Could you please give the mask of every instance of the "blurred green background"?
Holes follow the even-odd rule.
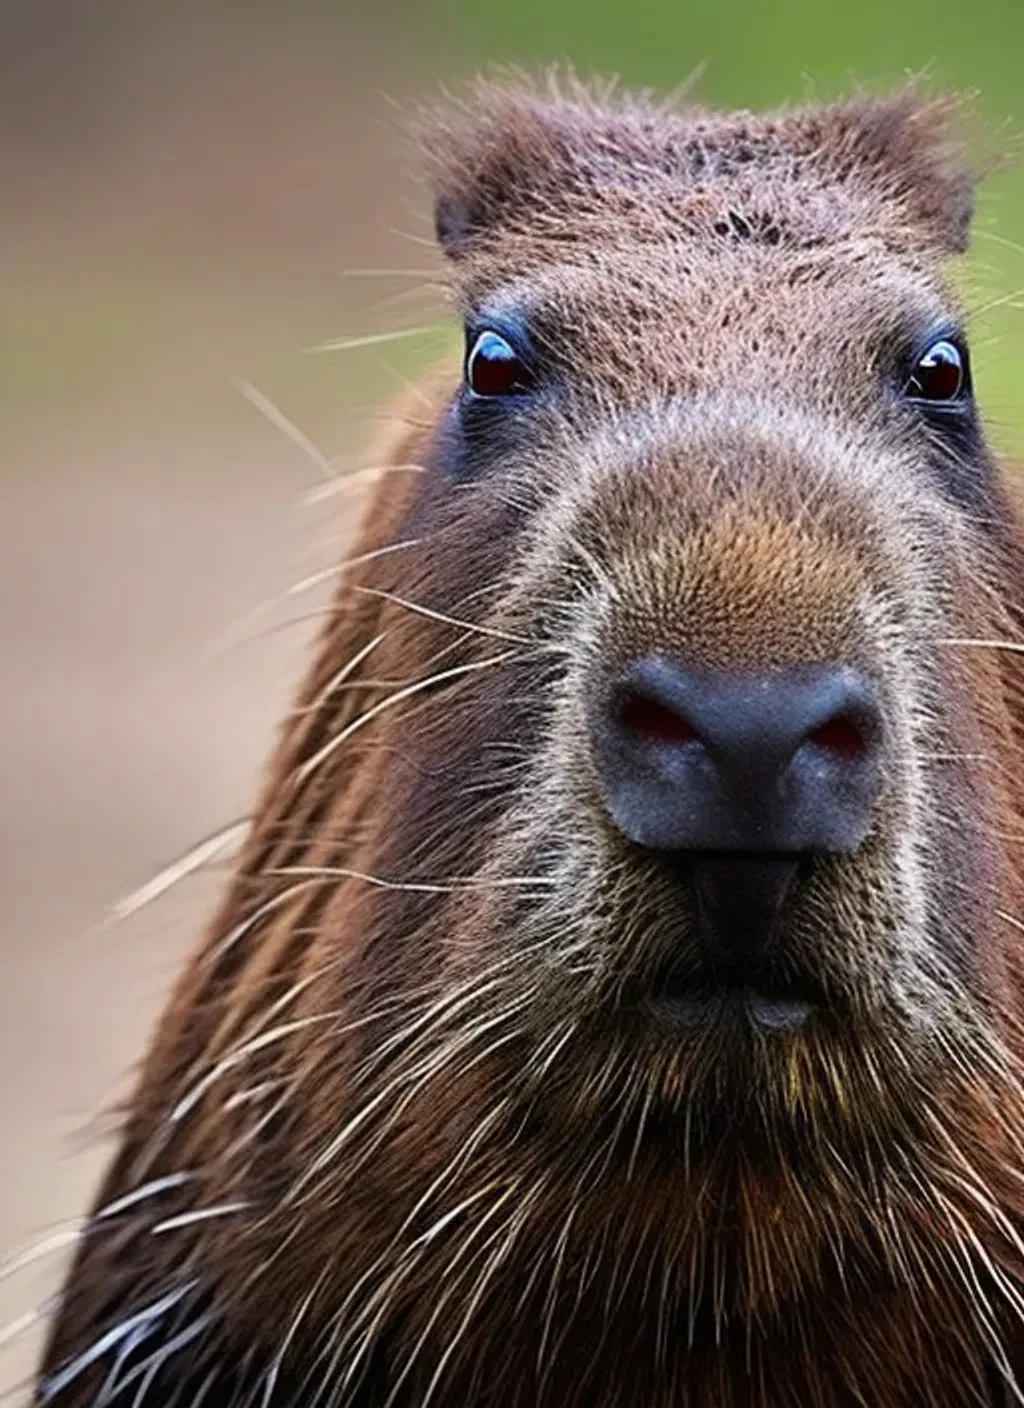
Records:
[[[319,0],[0,0],[0,708],[0,893],[0,1259],[83,1207],[106,1151],[79,1138],[93,1111],[122,1086],[175,970],[215,897],[221,877],[205,874],[113,929],[97,928],[109,905],[207,832],[246,811],[275,720],[285,707],[326,588],[288,589],[338,558],[354,515],[349,497],[322,497],[321,454],[343,466],[358,457],[380,409],[436,349],[429,337],[317,357],[304,350],[322,341],[436,322],[429,210],[400,121],[408,103],[493,62],[533,67],[561,59],[638,84],[670,88],[705,63],[696,96],[714,104],[755,106],[832,96],[926,72],[935,84],[976,91],[992,146],[1012,153],[1024,131],[1024,0],[929,0],[928,5],[752,0]],[[972,306],[976,381],[997,444],[1024,453],[1024,153],[986,186],[965,281]],[[0,1389],[16,1382],[31,1361],[34,1333],[2,1335],[53,1286],[60,1260],[45,1256],[0,1283]]]
[[[59,374],[65,394],[94,394],[108,374],[123,391],[125,369],[143,379],[185,342],[229,355],[239,346],[313,418],[332,415],[340,382],[371,390],[382,384],[377,354],[319,366],[294,355],[305,333],[343,333],[367,311],[372,327],[394,324],[416,304],[408,288],[340,277],[348,252],[377,249],[401,264],[430,260],[395,231],[423,239],[430,230],[401,129],[402,104],[485,66],[570,60],[581,72],[617,73],[628,83],[669,89],[700,67],[696,96],[710,103],[756,107],[845,94],[861,83],[876,89],[914,75],[977,95],[988,148],[1012,159],[985,187],[965,282],[974,309],[977,376],[996,442],[1018,451],[1024,443],[1024,409],[1016,390],[1024,343],[1017,293],[1024,287],[1024,162],[1013,160],[1024,131],[1024,5],[1018,0],[933,0],[925,7],[864,0],[853,6],[794,0],[521,0],[506,5],[465,0],[299,0],[295,3],[121,0],[4,0],[0,7],[0,152],[13,167],[3,206],[13,223],[0,247],[0,396],[32,406],[51,394],[47,376]],[[422,360],[423,347],[394,349],[398,376]]]

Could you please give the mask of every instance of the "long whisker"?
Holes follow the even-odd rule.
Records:
[[[123,921],[154,902],[171,889],[215,860],[236,849],[248,834],[252,819],[247,817],[235,821],[200,841],[143,885],[113,906],[111,923]]]
[[[158,1235],[208,1221],[236,1215],[250,1209],[252,1205],[249,1200],[237,1200],[221,1204],[202,1207],[168,1217],[150,1228],[150,1235]]]
[[[392,602],[418,615],[474,633],[520,645],[533,646],[539,644],[537,641],[497,629],[483,626],[454,617],[386,591],[368,586],[356,586],[357,592]]]
[[[319,471],[322,478],[328,480],[335,476],[336,470],[326,455],[264,394],[251,383],[239,377],[234,377],[233,384],[245,400],[257,410],[302,452]]]
[[[67,1249],[79,1240],[84,1223],[81,1219],[75,1219],[68,1225],[61,1228],[22,1252],[7,1258],[0,1265],[0,1282],[11,1279],[22,1271]]]
[[[1024,255],[1024,245],[1009,238],[1001,235],[996,232],[979,228],[975,233],[975,237],[988,240],[1019,254]]]
[[[53,1307],[49,1301],[25,1312],[0,1329],[0,1351],[5,1350],[20,1337],[49,1316]],[[0,1396],[0,1402],[5,1398],[6,1393]]]
[[[1018,307],[1016,300],[1024,294],[1024,288],[1020,288],[1002,294],[977,308],[972,311],[972,319],[977,320],[1004,306]]]
[[[397,691],[377,703],[347,726],[297,769],[294,778],[295,785],[300,786],[335,752],[358,731],[384,712],[407,699],[435,686],[502,663],[515,657],[516,652],[506,652],[500,655],[458,666],[416,682]]]
[[[258,638],[252,631],[260,619],[288,601],[339,580],[351,569],[362,566],[410,547],[418,546],[421,540],[408,539],[354,555],[310,574],[256,605],[215,641],[211,649],[213,656],[218,657],[242,644]],[[295,625],[296,621],[289,621],[284,625]]]
[[[338,691],[368,657],[386,638],[386,632],[382,632],[371,639],[344,665],[336,672],[318,694],[312,705],[303,712],[316,713],[333,694]]]
[[[359,490],[377,483],[390,474],[399,473],[425,474],[424,466],[413,463],[397,463],[384,465],[371,466],[358,470],[352,470],[341,474],[333,473],[329,481],[310,491],[303,499],[304,506],[311,507],[320,504],[333,497]]]
[[[304,1032],[316,1025],[335,1020],[340,1014],[336,1012],[325,1012],[283,1023],[261,1032],[243,1045],[232,1049],[176,1104],[169,1117],[170,1124],[180,1123],[200,1101],[206,1092],[228,1071],[244,1062],[250,1056],[299,1032]]]
[[[386,544],[380,547],[357,554],[307,577],[292,585],[283,593],[283,597],[291,597],[302,594],[341,576],[353,568],[364,565],[403,550],[421,545],[423,540],[412,538]]]
[[[993,639],[977,638],[941,638],[935,643],[942,646],[999,650],[1015,653],[1024,654],[1024,643],[1020,642]]]
[[[447,894],[465,890],[483,890],[537,886],[541,887],[554,886],[557,881],[547,876],[500,877],[490,878],[466,877],[437,882],[399,882],[348,868],[331,866],[306,866],[296,865],[277,868],[268,873],[284,876],[317,876],[326,880],[349,879],[361,881],[382,889],[402,892]]]
[[[349,337],[326,341],[306,349],[308,354],[320,354],[349,351],[432,335],[437,336],[447,331],[439,324],[426,324],[404,329]]]
[[[142,1329],[160,1321],[169,1311],[179,1305],[195,1290],[197,1284],[194,1279],[183,1287],[171,1292],[143,1309],[127,1317],[104,1334],[87,1349],[46,1382],[42,1389],[44,1402],[56,1398],[103,1356]]]
[[[402,267],[380,268],[367,267],[363,268],[342,269],[341,277],[350,279],[391,278],[406,278],[427,281],[436,280],[437,270],[401,268]]]

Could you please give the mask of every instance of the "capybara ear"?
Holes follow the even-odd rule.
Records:
[[[876,200],[887,197],[906,226],[920,229],[934,243],[953,254],[963,252],[968,246],[975,190],[980,175],[967,160],[965,132],[966,100],[949,94],[925,98],[912,86],[883,97],[859,100],[804,112],[799,118],[803,145],[815,150],[833,175],[851,184],[863,183]]]
[[[579,105],[588,97],[580,86],[570,98],[520,84],[511,87],[478,83],[464,103],[453,103],[430,113],[422,129],[427,170],[433,187],[436,239],[448,257],[458,259],[497,226],[513,226],[525,216],[536,216],[556,204],[573,180],[573,128],[582,115]]]

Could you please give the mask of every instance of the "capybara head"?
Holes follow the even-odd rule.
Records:
[[[335,1403],[388,1342],[391,1402],[505,1405],[997,1404],[1013,1379],[1021,1265],[1020,877],[1021,542],[1008,484],[985,447],[962,315],[945,267],[966,246],[973,184],[950,139],[952,105],[907,93],[757,119],[568,88],[486,88],[430,130],[437,231],[466,338],[463,369],[420,392],[382,452],[384,475],[275,768],[227,908],[164,1021],[130,1126],[131,1180],[198,1163],[208,1207],[260,1207],[260,1216],[188,1226],[218,1303],[258,1328],[283,1300],[334,1352]]]
[[[1018,772],[1015,659],[1015,539],[1006,494],[979,427],[963,323],[943,266],[965,243],[972,190],[946,149],[944,105],[900,97],[766,119],[670,114],[644,104],[497,92],[436,141],[437,226],[466,333],[465,375],[416,445],[421,468],[399,536],[414,542],[377,560],[362,587],[381,592],[368,671],[389,685],[361,714],[380,771],[361,862],[384,886],[413,887],[415,899],[374,898],[381,928],[363,925],[365,957],[394,998],[415,975],[446,993],[481,985],[456,1023],[467,1041],[516,1074],[501,1100],[636,1153],[656,1143],[669,1161],[706,1158],[724,1140],[770,1168],[789,1135],[848,1148],[921,1114],[950,1068],[976,1068],[1015,1008],[1014,780]]]

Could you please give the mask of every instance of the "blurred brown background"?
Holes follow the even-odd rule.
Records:
[[[523,0],[505,9],[458,0],[238,4],[99,0],[0,0],[0,887],[0,1257],[30,1246],[82,1210],[106,1151],[89,1130],[92,1115],[122,1088],[163,995],[218,888],[216,872],[193,879],[118,926],[102,927],[110,906],[207,833],[246,812],[275,719],[286,705],[324,589],[286,590],[339,557],[355,508],[350,496],[306,498],[323,483],[323,468],[252,402],[263,396],[342,470],[356,461],[380,408],[432,351],[429,337],[313,356],[304,349],[333,337],[390,331],[436,321],[429,213],[399,118],[402,104],[489,59],[563,59],[666,87],[709,58],[701,93],[711,101],[754,105],[844,90],[854,77],[878,84],[929,65],[937,81],[978,88],[986,118],[1024,132],[1017,68],[1024,32],[1020,0],[933,1],[923,31],[921,9],[864,0],[852,19],[800,0],[696,0],[688,9],[668,0]],[[1024,327],[1017,305],[1024,276],[1024,178],[1020,165],[992,182],[970,271],[979,385],[998,444],[1024,446]],[[0,1278],[0,1324],[13,1330],[0,1355],[0,1389],[15,1385],[31,1364],[35,1332],[12,1333],[58,1277],[60,1258],[45,1257]]]

